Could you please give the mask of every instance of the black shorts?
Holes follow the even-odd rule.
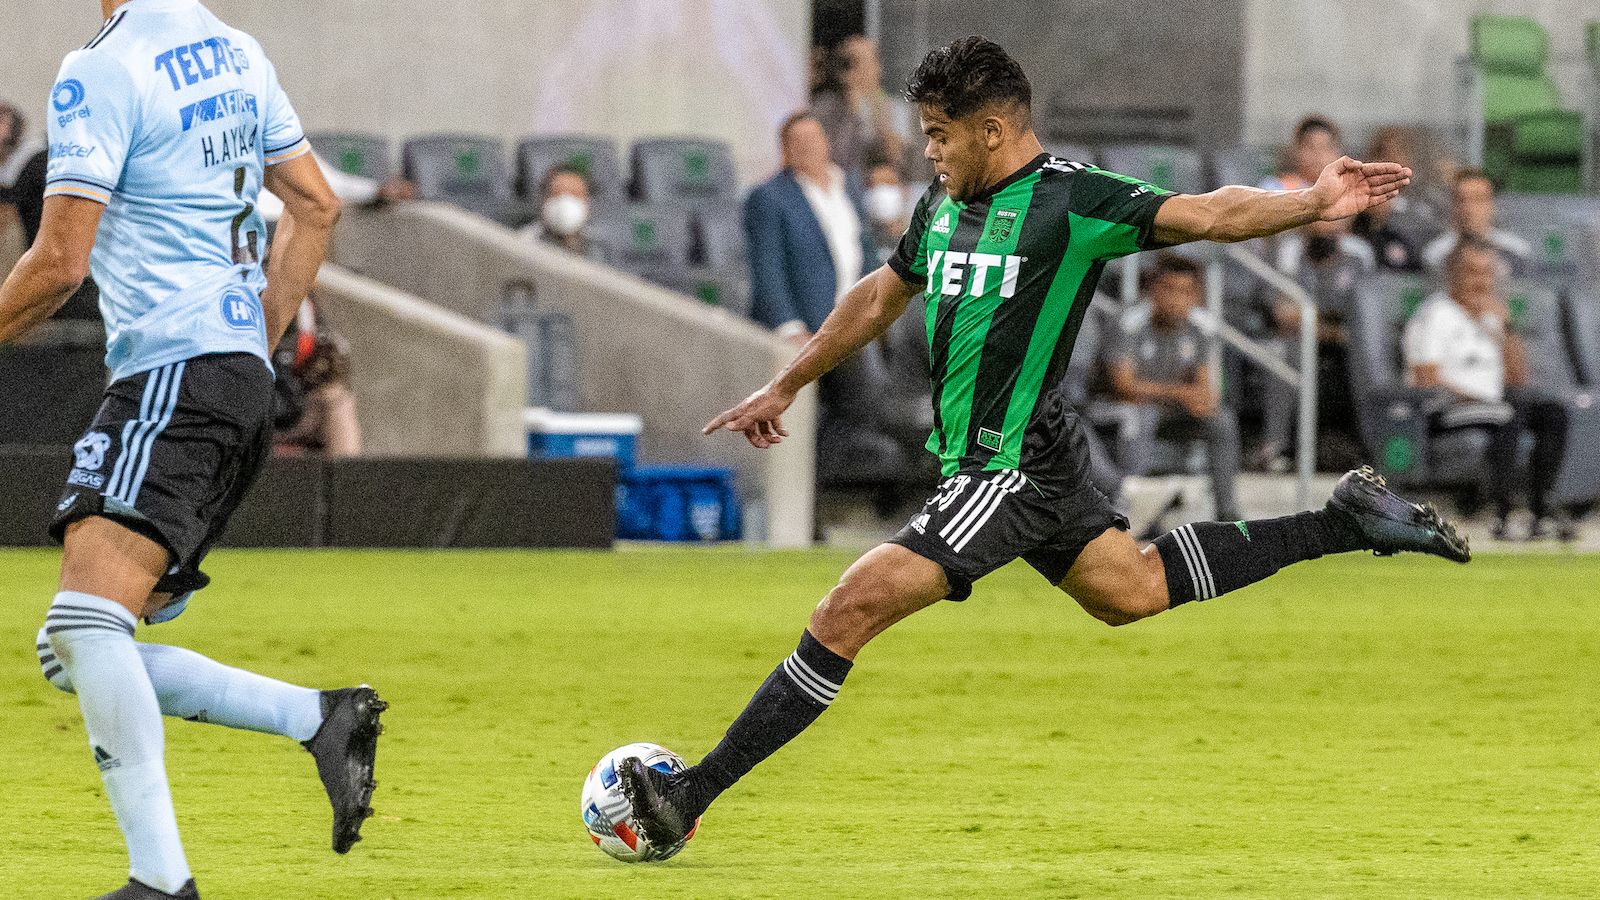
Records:
[[[951,587],[947,599],[959,601],[970,596],[973,582],[1020,557],[1052,583],[1059,584],[1087,544],[1111,528],[1129,529],[1129,521],[1113,509],[1105,496],[1090,483],[1088,446],[1078,416],[1059,398],[1052,398],[1049,407],[1029,429],[1019,468],[984,471],[960,471],[945,480],[923,510],[890,540],[942,566]]]
[[[270,451],[272,375],[264,362],[253,355],[237,353],[200,356],[111,383],[93,423],[74,448],[74,464],[49,532],[60,542],[70,524],[93,515],[112,519],[162,544],[170,552],[170,569],[155,590],[179,595],[203,588],[210,580],[198,568],[258,474]]]

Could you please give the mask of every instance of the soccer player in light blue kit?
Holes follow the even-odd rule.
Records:
[[[172,620],[209,580],[198,567],[250,485],[270,449],[272,376],[269,352],[315,281],[339,210],[271,64],[254,38],[222,23],[196,0],[100,0],[107,21],[87,45],[66,57],[48,107],[50,153],[44,214],[39,237],[0,288],[0,342],[14,339],[58,309],[91,270],[100,287],[112,381],[96,419],[73,450],[74,462],[51,532],[65,544],[60,585],[36,644],[44,675],[59,689],[77,693],[91,748],[130,854],[130,882],[103,897],[121,900],[199,896],[182,850],[164,766],[163,714],[291,737],[310,749],[334,809],[333,849],[346,853],[369,814],[379,714],[386,706],[369,687],[317,692],[235,669],[175,647],[133,641],[137,619],[153,624]],[[268,270],[262,268],[266,231],[254,204],[264,184],[286,204]]]

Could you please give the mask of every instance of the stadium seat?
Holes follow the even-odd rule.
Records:
[[[566,164],[585,172],[590,182],[592,196],[596,205],[614,205],[623,202],[624,186],[618,150],[610,138],[576,135],[558,135],[525,139],[517,147],[517,181],[519,192],[525,197],[536,199],[544,176],[554,166]]]
[[[731,203],[736,202],[739,188],[737,174],[730,148],[721,141],[687,138],[660,138],[637,141],[632,148],[632,189],[635,200],[646,203],[677,203],[694,205],[708,203]]]
[[[1211,154],[1212,188],[1234,185],[1257,186],[1278,171],[1279,153],[1276,149],[1262,146],[1248,145],[1218,149]]]
[[[1600,278],[1600,197],[1506,193],[1496,198],[1499,225],[1529,239],[1534,244],[1535,256],[1531,269],[1533,274],[1560,282],[1563,290],[1579,283],[1591,283]]]
[[[513,202],[510,177],[501,145],[493,138],[465,135],[435,135],[408,140],[402,150],[404,172],[415,183],[420,199],[449,202],[508,225],[521,216],[523,207]]]
[[[1471,20],[1471,60],[1481,87],[1485,171],[1510,190],[1537,193],[1573,193],[1583,190],[1582,154],[1585,135],[1581,113],[1562,107],[1560,94],[1546,67],[1550,55],[1546,31],[1533,19],[1520,16],[1480,15]]]
[[[65,450],[82,436],[85,424],[94,419],[107,382],[104,329],[99,322],[55,321],[46,323],[25,341],[0,347],[0,445],[55,446],[63,448],[60,459],[65,462],[72,458]]]
[[[325,163],[345,173],[381,181],[393,175],[395,171],[392,146],[388,139],[377,135],[351,132],[321,132],[308,136],[313,148]]]
[[[589,235],[606,247],[612,264],[652,281],[659,281],[674,277],[689,265],[690,219],[688,211],[682,207],[631,204],[620,210],[597,217],[589,227]]]
[[[1590,290],[1570,292],[1565,305],[1568,333],[1572,348],[1574,367],[1579,380],[1584,386],[1600,389],[1600,291]]]
[[[1350,341],[1350,371],[1360,433],[1384,472],[1400,484],[1451,485],[1479,482],[1489,439],[1481,432],[1470,431],[1433,435],[1429,429],[1428,417],[1451,401],[1441,392],[1411,388],[1404,383],[1398,340],[1406,319],[1426,297],[1427,281],[1411,276],[1380,274],[1370,276],[1357,292],[1355,306],[1347,323]],[[1579,385],[1563,334],[1562,318],[1555,291],[1543,283],[1520,281],[1512,284],[1508,293],[1513,325],[1526,343],[1533,385],[1564,400],[1568,417],[1567,454],[1552,497],[1563,504],[1600,498],[1600,456],[1585,451],[1600,440],[1600,411],[1594,393]]]
[[[1148,144],[1130,144],[1106,147],[1101,154],[1101,166],[1110,171],[1142,179],[1165,189],[1182,193],[1202,193],[1208,190],[1201,156],[1190,148],[1174,145]]]

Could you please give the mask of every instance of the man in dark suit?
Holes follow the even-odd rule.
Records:
[[[787,118],[779,130],[783,170],[753,190],[745,202],[744,220],[753,285],[752,317],[798,346],[804,344],[834,309],[835,301],[878,263],[871,232],[865,225],[862,186],[830,160],[828,140],[819,121],[807,110]],[[823,417],[819,434],[820,467],[826,477],[875,482],[881,465],[883,474],[895,472],[906,456],[898,445],[882,433],[882,413],[872,401],[881,394],[886,374],[879,347],[874,343],[823,379],[820,386]],[[833,463],[836,450],[839,463],[849,460],[849,473]]]

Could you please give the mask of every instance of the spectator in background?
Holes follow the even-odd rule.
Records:
[[[1389,202],[1366,210],[1356,216],[1352,224],[1352,232],[1370,245],[1376,266],[1390,271],[1415,272],[1422,268],[1419,251],[1409,235],[1431,223],[1432,216],[1425,206],[1406,193]],[[1388,126],[1379,130],[1374,137],[1366,159],[1394,162],[1410,168],[1416,168],[1410,130]]]
[[[753,291],[752,317],[798,345],[808,340],[835,306],[836,299],[878,264],[862,204],[864,196],[859,183],[829,159],[829,141],[819,121],[807,110],[786,118],[779,133],[783,170],[749,193],[744,209]]]
[[[834,161],[848,173],[858,177],[864,176],[872,159],[901,161],[904,151],[903,129],[896,117],[904,114],[905,105],[893,101],[882,87],[882,68],[876,43],[861,35],[854,35],[845,39],[824,55],[820,67],[818,83],[812,96],[812,111],[828,136]]]
[[[829,141],[819,121],[807,110],[789,116],[779,129],[783,170],[752,191],[744,204],[744,222],[752,280],[752,317],[798,347],[820,328],[842,295],[879,264],[863,208],[861,184],[829,159]],[[873,400],[882,393],[886,376],[881,347],[874,342],[822,378],[819,388],[823,415],[819,435],[819,470],[830,472],[868,460],[887,477],[906,464],[904,450],[884,433],[884,413]]]
[[[603,245],[589,237],[585,230],[591,216],[591,186],[588,174],[574,165],[560,164],[550,168],[541,179],[539,219],[520,230],[524,236],[557,246],[568,251],[604,263],[608,255]]]
[[[48,151],[40,146],[21,168],[10,193],[21,226],[24,248],[30,247],[38,234],[42,219],[48,167]],[[52,318],[99,322],[102,318],[99,308],[99,293],[93,278],[89,277]]]
[[[14,203],[14,199],[9,195],[22,169],[43,146],[40,142],[27,140],[26,133],[26,121],[18,109],[8,103],[0,102],[0,203],[7,204]]]
[[[1405,325],[1402,346],[1409,384],[1417,387],[1442,389],[1454,401],[1433,418],[1434,430],[1483,429],[1491,435],[1487,463],[1490,492],[1495,508],[1494,537],[1507,538],[1519,446],[1523,432],[1531,433],[1535,442],[1529,466],[1529,502],[1533,519],[1527,533],[1530,538],[1545,537],[1553,528],[1566,541],[1576,535],[1570,518],[1550,508],[1548,498],[1565,453],[1566,415],[1563,405],[1530,389],[1528,364],[1522,339],[1509,327],[1508,308],[1500,289],[1503,250],[1481,237],[1469,234],[1460,237],[1445,260],[1446,290],[1428,297]]]
[[[908,228],[912,204],[908,202],[906,188],[897,165],[888,161],[878,161],[869,167],[866,175],[864,205],[871,240],[876,249],[874,263],[883,263],[894,253],[902,236]]]
[[[1112,397],[1120,404],[1117,461],[1129,476],[1149,471],[1157,437],[1202,438],[1208,447],[1217,519],[1239,519],[1235,482],[1240,462],[1237,426],[1233,412],[1218,403],[1216,376],[1205,359],[1211,341],[1191,318],[1202,298],[1201,269],[1195,262],[1173,254],[1161,254],[1151,281],[1149,318],[1145,322],[1124,323],[1105,354]]]
[[[1354,410],[1348,371],[1348,339],[1344,323],[1354,303],[1355,291],[1362,277],[1374,270],[1376,263],[1370,244],[1351,234],[1349,219],[1332,222],[1316,222],[1283,237],[1278,246],[1276,267],[1309,293],[1317,307],[1318,375],[1318,418],[1324,451],[1335,457],[1331,465],[1359,465],[1362,452],[1358,437],[1350,430]],[[1274,379],[1266,383],[1262,442],[1252,458],[1252,468],[1269,471],[1287,471],[1291,429],[1297,409],[1298,396],[1294,388]],[[1291,365],[1297,365],[1302,309],[1296,300],[1282,293],[1275,294],[1267,311],[1272,333],[1266,341]]]
[[[275,453],[286,455],[319,454],[329,458],[353,457],[361,454],[361,435],[357,414],[356,398],[350,383],[350,350],[344,339],[325,326],[316,312],[314,300],[308,298],[301,306],[296,319],[274,352],[274,367],[277,373],[274,394]]]
[[[1293,133],[1293,142],[1285,159],[1287,166],[1276,175],[1265,179],[1259,187],[1270,190],[1297,190],[1309,188],[1315,184],[1322,170],[1342,155],[1340,130],[1329,120],[1320,116],[1308,116],[1298,123]]]
[[[1440,271],[1459,243],[1467,236],[1477,238],[1493,247],[1500,260],[1501,276],[1515,276],[1523,274],[1533,255],[1533,245],[1523,237],[1496,227],[1495,185],[1483,171],[1475,169],[1463,169],[1455,176],[1451,197],[1451,227],[1424,248],[1422,255],[1424,263],[1430,270]]]

